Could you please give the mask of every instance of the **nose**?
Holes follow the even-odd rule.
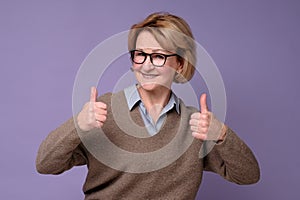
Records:
[[[146,55],[146,60],[145,58],[144,64],[151,64],[151,60],[150,55]]]
[[[146,70],[151,70],[155,68],[156,67],[152,64],[151,60],[150,55],[147,55],[145,60],[143,64],[142,65],[145,71]]]

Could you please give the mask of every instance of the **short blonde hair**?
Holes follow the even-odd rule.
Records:
[[[179,83],[184,83],[190,80],[193,76],[195,71],[196,59],[196,46],[192,32],[189,26],[186,21],[179,17],[168,13],[158,12],[160,13],[154,13],[150,15],[145,19],[141,22],[132,26],[129,33],[128,40],[128,50],[130,51],[136,49],[136,41],[139,34],[143,31],[148,31],[153,34],[153,35],[162,47],[168,50],[174,51],[177,55],[178,60],[182,65],[183,67],[181,71],[174,76],[174,82]]]

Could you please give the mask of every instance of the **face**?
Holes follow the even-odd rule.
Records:
[[[145,62],[142,64],[137,64],[133,63],[133,69],[137,80],[141,88],[149,91],[157,89],[163,87],[170,89],[175,75],[176,71],[180,69],[182,65],[178,61],[176,56],[167,57],[165,64],[161,67],[156,67],[151,63],[150,56],[147,56]],[[138,36],[136,42],[136,49],[144,52],[149,54],[154,53],[161,53],[167,55],[173,54],[174,53],[164,50],[159,44],[151,33],[147,31],[142,31]]]

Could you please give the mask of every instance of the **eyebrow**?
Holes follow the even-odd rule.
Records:
[[[151,48],[149,49],[153,51],[152,52],[156,53],[159,52],[167,53],[171,53],[173,52],[163,49],[151,49]],[[144,51],[144,49],[140,48],[135,49],[137,50]],[[146,47],[146,49],[147,49],[147,48]]]

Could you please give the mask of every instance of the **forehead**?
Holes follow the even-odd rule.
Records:
[[[164,49],[161,46],[152,34],[148,31],[142,31],[138,36],[136,42],[136,49]]]

